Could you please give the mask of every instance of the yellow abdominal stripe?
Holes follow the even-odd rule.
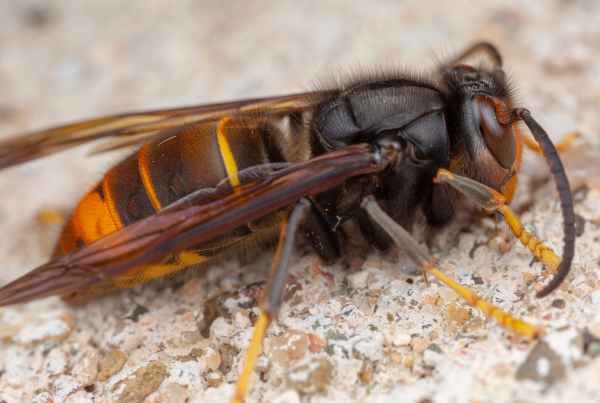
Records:
[[[217,128],[217,137],[220,151],[231,185],[235,187],[240,185],[239,179],[237,175],[238,171],[238,168],[236,163],[226,136],[225,129],[226,125],[230,118],[224,118],[218,123]]]

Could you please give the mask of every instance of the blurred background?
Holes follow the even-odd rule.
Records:
[[[577,129],[591,146],[600,144],[600,0],[518,0],[486,1],[450,0],[442,1],[274,0],[246,1],[220,0],[138,1],[104,0],[23,0],[0,2],[0,139],[57,125],[123,112],[176,107],[297,92],[309,87],[325,71],[358,65],[376,66],[391,63],[423,71],[435,69],[435,58],[460,51],[480,40],[490,41],[499,49],[516,84],[520,106],[527,107],[555,141]],[[60,221],[50,213],[66,214],[120,155],[86,156],[88,145],[0,172],[0,286],[48,260],[60,229]]]
[[[173,3],[155,0],[134,1],[104,0],[23,0],[0,2],[0,139],[55,125],[123,112],[175,107],[303,91],[325,71],[362,64],[373,67],[391,62],[417,70],[435,69],[435,57],[461,51],[476,41],[487,40],[498,46],[517,86],[521,105],[529,108],[556,141],[572,130],[579,130],[593,145],[599,143],[600,121],[597,117],[600,98],[600,2],[588,0],[570,1],[526,1],[511,0],[483,2],[460,0],[438,2],[410,1],[267,1],[190,0]],[[67,212],[110,165],[121,157],[113,155],[86,157],[86,146],[0,172],[0,284],[44,262],[52,249],[61,226],[43,218],[46,210]]]

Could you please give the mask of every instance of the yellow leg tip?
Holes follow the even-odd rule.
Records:
[[[251,343],[248,352],[248,356],[242,373],[239,378],[233,400],[233,403],[242,403],[246,394],[246,391],[260,351],[260,348],[268,327],[273,319],[267,314],[262,314],[257,321],[255,325],[255,329]]]

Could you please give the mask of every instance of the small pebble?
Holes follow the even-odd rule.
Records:
[[[571,288],[577,288],[588,293],[600,289],[600,269],[594,269],[594,270],[582,274],[576,277],[571,284]]]
[[[526,359],[517,371],[515,376],[517,380],[530,379],[536,381],[542,381],[551,384],[565,376],[566,370],[560,356],[554,351],[550,347],[545,341],[539,341],[531,351]]]
[[[65,379],[61,379],[55,383],[52,393],[53,403],[64,403],[71,395],[75,394],[78,390],[83,390],[84,386],[78,380],[73,377],[69,377]]]
[[[440,347],[437,344],[431,343],[423,353],[423,363],[429,366],[434,366],[443,360],[444,354]]]
[[[60,341],[70,334],[75,327],[75,318],[68,310],[58,309],[39,313],[39,315],[25,315],[21,317],[18,323],[12,323],[8,326],[0,325],[0,339],[6,339],[10,338],[12,342],[22,345],[28,345],[53,341]]]
[[[198,360],[196,355],[192,354],[187,354],[189,355],[179,356],[175,360],[183,363],[193,361],[193,362],[197,362]]]
[[[240,311],[239,311],[235,314],[234,319],[234,321],[235,325],[238,329],[243,330],[250,328],[252,325],[252,321],[245,315]]]
[[[523,282],[528,283],[529,283],[535,280],[536,278],[537,277],[533,274],[527,272],[523,272],[522,275]]]
[[[392,345],[396,347],[402,346],[409,345],[411,341],[411,336],[407,332],[401,331],[396,331],[393,337],[392,341]]]
[[[106,381],[116,373],[121,370],[125,363],[127,359],[126,354],[120,350],[114,349],[108,352],[105,357],[100,370],[98,379],[102,382]]]
[[[423,353],[426,349],[428,345],[427,341],[421,338],[416,338],[413,342],[412,349],[414,352],[419,353]]]
[[[372,364],[380,360],[381,356],[382,344],[382,337],[380,334],[376,334],[372,337],[368,337],[358,341],[353,345],[352,350],[352,356],[355,358],[366,361]]]
[[[252,340],[254,336],[254,328],[247,328],[247,329],[240,331],[234,333],[230,338],[230,345],[240,351],[248,349],[250,347]]]
[[[222,376],[218,373],[214,372],[210,372],[206,377],[209,387],[218,387],[223,381]]]
[[[399,353],[393,350],[391,351],[390,351],[389,355],[391,359],[394,363],[399,364],[402,362],[402,355]]]
[[[57,348],[50,351],[46,359],[45,367],[45,371],[49,374],[55,375],[64,373],[67,369],[69,364],[69,356],[67,352],[62,349]]]
[[[311,357],[290,368],[286,375],[286,383],[289,387],[293,388],[302,394],[314,394],[324,391],[331,380],[333,369],[333,365],[328,359],[321,357]]]
[[[166,302],[167,301],[163,298],[159,297],[155,299],[154,300],[150,306],[150,308],[154,309],[158,309],[164,306]]]
[[[360,368],[358,372],[358,374],[360,378],[364,383],[368,385],[373,381],[374,369],[369,363],[363,361]]]
[[[310,345],[309,350],[314,353],[318,353],[319,352],[324,348],[325,344],[321,338],[315,334],[313,333],[308,333],[308,337],[310,341]]]
[[[180,308],[175,311],[174,312],[175,315],[184,315],[188,313],[188,310],[189,309],[181,307],[183,308]]]
[[[591,357],[594,358],[600,355],[600,342],[593,342],[589,344],[589,345],[586,349],[586,354]]]
[[[94,382],[98,375],[98,357],[95,352],[91,352],[83,356],[81,360],[73,369],[71,373],[85,386],[91,385]]]
[[[223,317],[217,317],[212,323],[210,327],[210,335],[218,340],[221,344],[229,344],[230,340],[230,335],[232,335],[236,330],[229,320]]]
[[[565,306],[566,305],[564,300],[562,299],[557,299],[552,302],[552,306],[559,309],[563,309]]]
[[[183,344],[186,344],[191,345],[197,343],[202,337],[199,330],[196,327],[196,329],[189,331],[182,331],[180,334],[180,339]]]
[[[142,403],[146,397],[158,389],[166,376],[166,365],[158,360],[141,364],[125,370],[106,384],[107,400],[112,403]]]
[[[267,371],[271,366],[271,362],[266,356],[262,355],[257,358],[257,359],[255,367],[255,371],[261,373],[263,373]]]
[[[440,297],[439,294],[435,293],[436,294],[426,294],[423,299],[422,304],[425,305],[429,305],[436,304],[437,299]]]
[[[480,317],[474,317],[473,319],[467,322],[465,326],[465,330],[468,332],[473,332],[479,329],[483,326],[484,322]]]
[[[459,297],[459,295],[448,287],[442,287],[437,291],[444,302],[449,302],[456,301]]]
[[[469,314],[467,310],[461,306],[457,304],[452,304],[445,308],[445,314],[448,324],[455,322],[460,326],[463,326],[470,319]]]
[[[137,322],[141,325],[149,325],[154,323],[154,319],[151,314],[145,313],[147,314],[143,314],[139,319],[139,322]]]
[[[292,329],[291,329],[284,332],[281,336],[276,339],[271,348],[270,355],[272,360],[282,365],[286,364],[291,359],[299,359],[304,357],[311,343],[309,337],[306,333]]]
[[[205,363],[208,368],[212,370],[217,370],[221,363],[221,357],[219,353],[214,349],[210,347],[206,347],[204,350],[204,355]]]

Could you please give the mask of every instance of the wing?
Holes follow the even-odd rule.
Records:
[[[97,139],[111,137],[113,141],[95,151],[100,152],[132,145],[145,141],[159,132],[185,124],[215,121],[225,116],[248,113],[260,113],[281,116],[296,112],[303,112],[316,100],[328,95],[327,90],[286,96],[246,100],[184,108],[125,114],[72,124],[13,138],[0,142],[0,169],[44,156]]]
[[[340,149],[268,174],[247,184],[207,194],[201,191],[175,203],[155,214],[107,235],[91,243],[60,256],[0,289],[0,306],[22,303],[48,296],[66,294],[92,286],[136,267],[155,262],[237,228],[243,224],[285,207],[303,197],[314,195],[341,184],[350,177],[382,170],[396,154],[395,148],[383,146],[374,149],[366,144]]]

